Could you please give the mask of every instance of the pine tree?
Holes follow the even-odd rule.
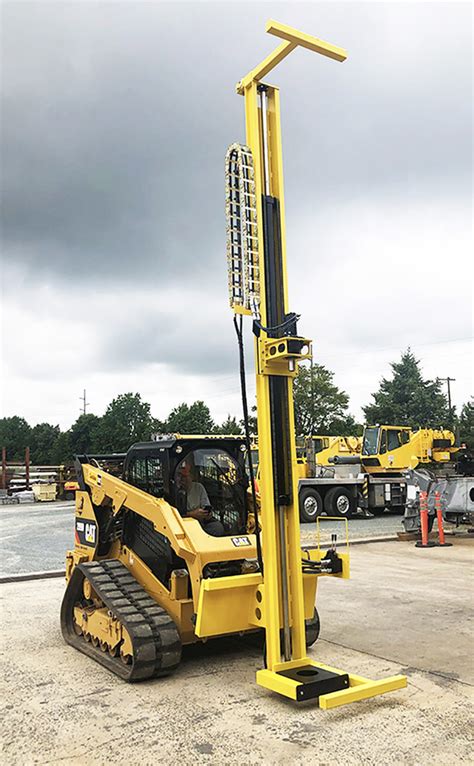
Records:
[[[447,427],[449,420],[449,415],[447,398],[441,389],[441,381],[423,380],[420,364],[409,348],[402,355],[400,361],[391,363],[393,374],[391,379],[383,378],[380,383],[379,390],[372,395],[374,402],[363,408],[367,424],[407,425],[413,427],[425,427],[438,428]]]
[[[227,435],[241,435],[243,431],[241,426],[235,418],[229,414],[226,419],[223,423],[215,428],[214,433],[218,434]]]
[[[460,435],[460,439],[461,443],[465,443],[471,451],[474,450],[474,399],[472,399],[464,404],[461,411],[458,424]]]

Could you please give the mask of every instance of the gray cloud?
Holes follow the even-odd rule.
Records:
[[[70,296],[74,319],[73,337],[80,337],[76,368],[117,379],[121,370],[147,369],[156,361],[167,364],[173,375],[221,375],[236,369],[235,347],[226,300],[226,284],[223,161],[228,143],[244,139],[243,100],[234,93],[234,84],[278,43],[263,32],[266,19],[271,16],[347,48],[350,58],[342,65],[302,50],[294,53],[268,79],[281,86],[290,292],[296,309],[306,314],[301,330],[321,341],[330,354],[356,343],[361,348],[387,346],[404,346],[411,340],[434,341],[466,334],[465,303],[456,292],[455,271],[449,281],[449,296],[442,287],[448,258],[462,274],[469,243],[454,240],[470,194],[471,110],[471,8],[467,3],[42,3],[10,3],[3,4],[2,57],[2,247],[7,287],[21,323],[21,288],[46,285],[50,292],[37,311],[47,330],[61,320],[65,338],[70,315],[55,303],[54,294]],[[12,365],[20,377],[28,365],[27,340],[12,353]],[[349,394],[358,381],[345,378],[344,363],[329,357]],[[401,316],[385,323],[391,285]],[[443,304],[443,318],[418,326],[437,301]],[[32,312],[22,315],[27,328]]]
[[[226,145],[242,135],[242,102],[233,92],[233,83],[275,45],[273,39],[263,34],[263,20],[271,12],[349,47],[350,59],[342,66],[298,50],[272,77],[282,84],[288,213],[334,204],[335,199],[418,189],[423,195],[427,186],[452,185],[454,194],[470,179],[466,163],[470,139],[468,6],[462,4],[350,5],[179,3],[78,4],[12,3],[4,6],[3,144],[4,252],[46,278],[91,281],[99,274],[126,281],[173,280],[183,266],[206,279],[222,261],[224,249],[222,164]],[[448,26],[456,37],[456,55],[442,46]]]

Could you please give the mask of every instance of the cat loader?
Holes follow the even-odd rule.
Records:
[[[237,84],[237,93],[245,98],[246,144],[232,143],[226,154],[226,200],[229,294],[237,340],[245,431],[244,439],[162,436],[155,441],[132,446],[125,457],[121,478],[102,469],[100,462],[81,455],[77,460],[79,489],[76,493],[75,548],[67,554],[67,585],[60,615],[64,640],[129,682],[166,675],[178,669],[182,646],[215,637],[265,631],[264,666],[255,674],[258,685],[296,701],[315,700],[323,710],[405,687],[404,675],[375,681],[318,662],[307,655],[307,645],[316,637],[315,590],[319,577],[349,577],[348,551],[338,552],[335,539],[329,548],[301,549],[298,507],[298,483],[293,408],[293,381],[300,361],[311,358],[311,341],[297,333],[298,316],[288,311],[279,90],[262,79],[293,50],[302,47],[340,62],[346,58],[345,50],[271,20],[266,31],[282,39],[276,50]],[[245,316],[253,319],[256,377],[260,483],[257,504],[252,462],[246,383],[243,323]],[[247,532],[249,494],[253,499],[254,533]]]

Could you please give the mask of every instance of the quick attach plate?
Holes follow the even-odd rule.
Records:
[[[301,701],[318,698],[320,696],[332,692],[339,691],[350,687],[349,676],[347,673],[340,674],[321,668],[316,668],[313,664],[301,667],[288,669],[288,670],[277,671],[278,675],[294,680],[299,684],[296,690],[296,700]]]

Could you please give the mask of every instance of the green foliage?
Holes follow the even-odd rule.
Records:
[[[460,434],[460,441],[468,446],[470,450],[474,450],[474,399],[471,398],[471,400],[465,403],[462,407],[458,423],[458,426]]]
[[[53,450],[52,451],[52,459],[51,463],[54,465],[70,464],[73,460],[75,454],[71,447],[70,440],[70,431],[60,433],[57,439]]]
[[[296,432],[298,437],[312,434],[331,435],[350,435],[357,433],[358,427],[354,419],[348,412],[349,396],[333,383],[334,373],[319,364],[313,364],[312,367],[300,366],[294,385],[294,400]]]
[[[152,434],[156,429],[156,423],[150,412],[150,404],[142,401],[140,394],[126,393],[119,396],[109,404],[97,430],[96,449],[101,452],[125,452],[134,442],[150,440]]]
[[[243,433],[242,428],[238,421],[233,417],[229,414],[226,419],[222,424],[214,429],[214,433],[218,434],[229,435],[240,435]]]
[[[100,441],[100,435],[101,419],[97,416],[93,414],[81,414],[69,431],[69,447],[73,454],[83,454],[98,452],[98,445]]]
[[[174,408],[163,425],[163,430],[170,433],[191,434],[208,434],[213,432],[215,428],[215,424],[211,416],[209,408],[201,399],[190,405],[183,403]]]
[[[372,395],[374,402],[363,408],[367,424],[407,425],[413,427],[427,427],[436,428],[447,427],[450,417],[447,400],[441,389],[441,381],[424,380],[420,368],[420,364],[409,348],[401,357],[400,361],[391,363],[393,374],[391,379],[382,379],[378,391]]]
[[[250,410],[252,414],[249,414],[249,428],[250,436],[257,436],[258,431],[257,414],[257,409],[256,405],[253,405]],[[245,425],[243,417],[239,422],[240,424],[240,431],[243,435],[245,432]]]
[[[30,446],[31,434],[31,428],[24,418],[17,416],[13,416],[0,419],[0,447],[6,447],[7,461],[24,460],[26,447]]]
[[[56,454],[57,443],[61,432],[59,426],[54,426],[48,423],[41,423],[36,425],[31,429],[30,444],[30,453],[32,465],[50,465],[54,464],[54,458]]]

